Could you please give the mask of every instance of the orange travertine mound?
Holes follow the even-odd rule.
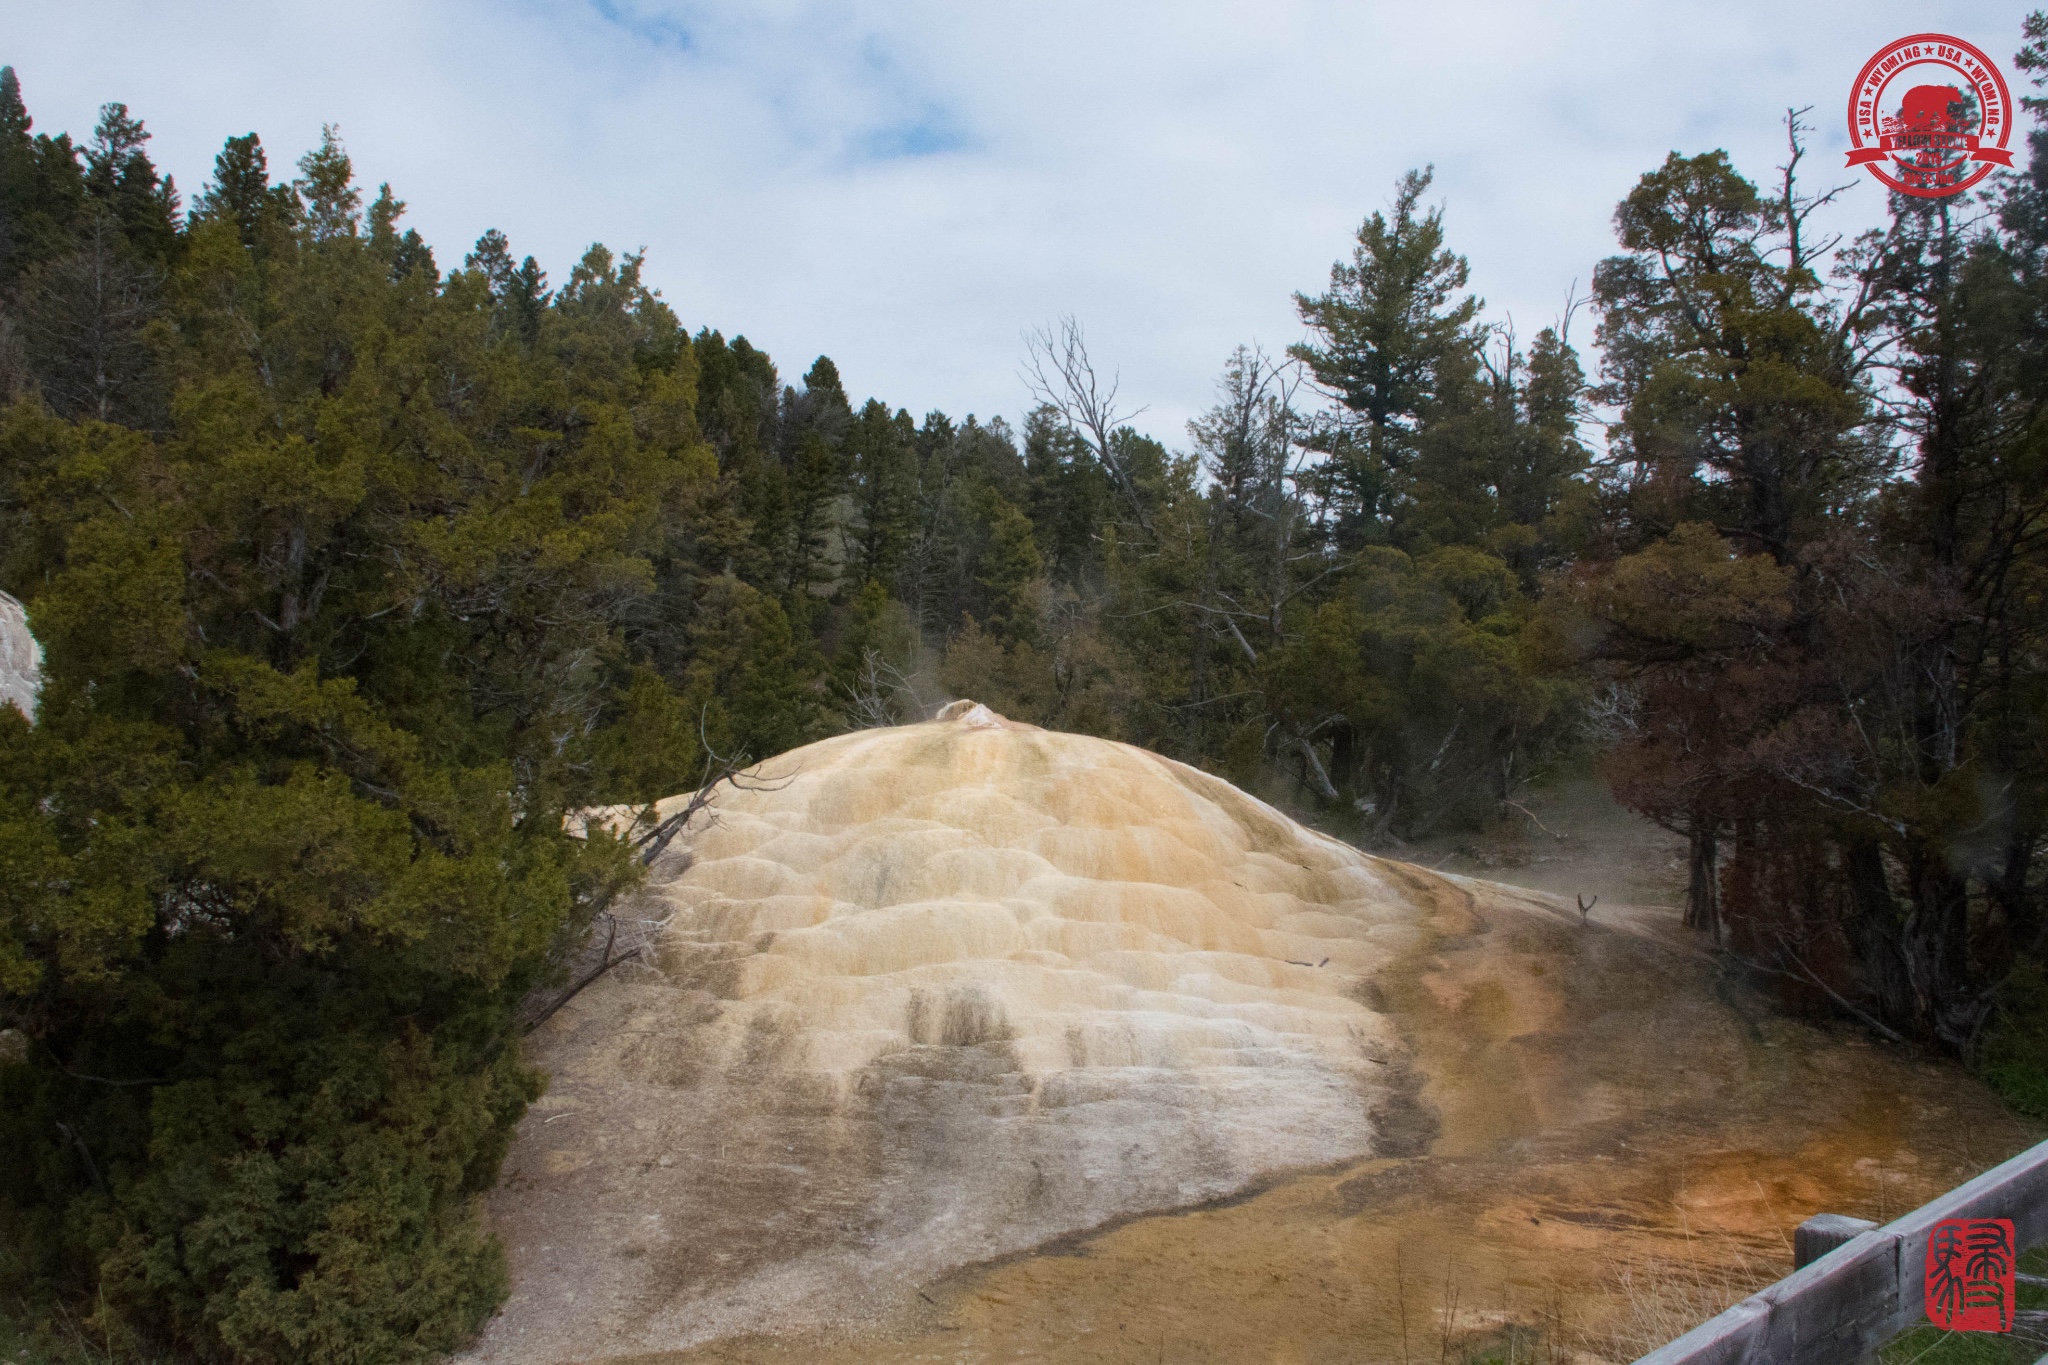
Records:
[[[1132,1214],[1211,1201],[1279,1172],[1403,1149],[1414,1078],[1396,1032],[1376,1008],[1375,977],[1423,935],[1411,884],[1378,860],[1305,829],[1227,783],[1135,747],[1012,723],[973,703],[956,703],[935,722],[842,735],[769,761],[672,847],[631,916],[659,923],[652,969],[617,971],[586,991],[535,1036],[553,1085],[523,1125],[492,1215],[513,1256],[515,1295],[476,1353],[483,1361],[560,1361],[675,1347],[733,1333],[846,1321],[888,1309],[928,1277]]]

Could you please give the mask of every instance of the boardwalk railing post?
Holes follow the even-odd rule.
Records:
[[[1843,1215],[1825,1213],[1815,1215],[1801,1223],[1795,1231],[1793,1242],[1795,1269],[1803,1268],[1862,1233],[1878,1227],[1877,1223]]]

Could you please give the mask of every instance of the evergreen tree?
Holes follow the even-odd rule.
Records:
[[[851,406],[836,365],[827,356],[819,355],[804,376],[805,421],[823,430],[829,440],[837,440],[851,416]]]
[[[687,711],[701,712],[713,750],[729,758],[742,754],[756,760],[780,754],[818,737],[824,721],[823,708],[809,684],[817,669],[805,640],[797,634],[778,601],[729,575],[709,581],[692,620],[691,663],[685,671],[681,693]]]
[[[1616,231],[1628,254],[1601,262],[1594,285],[1607,378],[1600,397],[1625,411],[1611,438],[1628,475],[1629,520],[1654,535],[1692,517],[1727,525],[1784,563],[1796,556],[1798,545],[1822,534],[1829,516],[1866,493],[1888,473],[1887,450],[1863,438],[1869,406],[1853,335],[1859,323],[1820,296],[1795,231],[1811,205],[1798,200],[1790,178],[1780,199],[1767,199],[1733,170],[1724,152],[1686,158],[1675,153],[1639,183],[1616,211]]]
[[[1035,638],[1037,622],[1032,598],[1044,566],[1028,518],[992,488],[984,485],[980,493],[977,515],[986,532],[973,564],[972,581],[979,590],[980,620],[999,638],[1010,641],[1030,641]]]
[[[394,275],[331,135],[302,167],[309,210],[264,252],[250,253],[232,214],[202,215],[173,264],[164,373],[178,390],[157,431],[69,420],[31,399],[0,414],[0,574],[27,605],[48,657],[39,723],[0,716],[0,1010],[36,1042],[28,1065],[0,1067],[0,1139],[15,1156],[0,1177],[7,1275],[98,1304],[95,1323],[116,1349],[237,1360],[423,1360],[459,1345],[504,1292],[503,1259],[475,1217],[516,1117],[539,1083],[517,1060],[517,1010],[625,872],[616,844],[565,837],[565,811],[684,779],[697,716],[629,663],[631,609],[648,594],[664,516],[708,485],[679,327],[628,266],[593,252],[528,346],[494,328],[495,302],[481,273]],[[750,617],[749,713],[733,732],[777,745],[804,732],[774,718],[777,704],[803,715],[801,691],[774,680],[773,611]],[[111,213],[106,251],[128,249]],[[412,400],[462,392],[452,408]]]
[[[1600,281],[1611,391],[1625,401],[1610,481],[1608,543],[1630,552],[1580,569],[1580,592],[1612,670],[1610,778],[1627,803],[1691,837],[1690,920],[1790,992],[1900,1037],[1920,1037],[1969,1055],[1990,1020],[2001,982],[2029,979],[2048,940],[2037,862],[2048,806],[2034,777],[2042,750],[2038,641],[2047,625],[2030,590],[2048,498],[2031,457],[2042,407],[2044,308],[2027,220],[2036,202],[2027,179],[2005,181],[2000,216],[1970,218],[1968,205],[1896,198],[1892,225],[1844,253],[1837,287],[1822,286],[1800,227],[1815,201],[1796,194],[1797,120],[1776,195],[1760,196],[1718,154],[1671,160],[1643,180],[1616,217],[1629,256],[1604,264]],[[1872,402],[1870,365],[1883,366],[1887,405]]]
[[[22,100],[20,83],[12,67],[0,67],[0,290],[10,289],[33,266],[61,254],[71,246],[73,233],[85,214],[88,199],[83,166],[68,134],[32,136],[33,122]]]
[[[782,559],[780,586],[788,599],[792,617],[808,622],[811,612],[813,587],[827,582],[828,567],[826,557],[830,544],[834,503],[839,491],[839,460],[824,432],[814,427],[803,430],[797,439],[788,479],[789,495],[788,538]]]
[[[1068,322],[1033,346],[1039,398],[1021,427],[851,403],[836,365],[819,355],[796,387],[746,338],[684,327],[633,256],[593,244],[559,286],[493,229],[444,280],[389,185],[366,202],[334,128],[275,186],[256,135],[228,138],[186,222],[126,106],[106,105],[89,148],[34,131],[12,70],[0,67],[0,587],[24,599],[48,659],[37,721],[0,707],[0,1024],[32,1039],[26,1062],[0,1065],[0,1266],[8,1291],[90,1304],[108,1350],[236,1361],[424,1360],[461,1344],[504,1291],[502,1258],[475,1215],[536,1078],[519,1061],[520,1022],[634,865],[619,841],[566,835],[571,811],[686,790],[720,757],[766,759],[842,726],[912,720],[935,684],[1036,723],[1131,739],[1307,807],[1339,829],[1389,842],[1493,818],[1593,720],[1617,794],[1692,840],[1692,919],[1743,961],[1887,1029],[1981,1052],[2016,1093],[2041,1093],[2048,811],[2040,414],[2048,409],[2048,131],[1987,213],[1907,202],[1825,282],[1790,162],[1764,193],[1719,154],[1670,158],[1618,210],[1620,250],[1596,275],[1610,441],[1597,467],[1578,437],[1586,380],[1560,326],[1529,344],[1484,328],[1419,171],[1300,309],[1314,335],[1284,366],[1241,347],[1182,451],[1129,426]],[[2048,72],[2048,18],[2032,16],[2021,70]]]
[[[16,307],[27,368],[42,399],[61,415],[147,423],[152,405],[147,386],[153,359],[142,332],[157,310],[161,282],[155,271],[137,262],[114,216],[96,211],[87,216],[66,253],[38,265],[17,283]]]
[[[502,231],[493,227],[480,236],[471,251],[465,255],[463,269],[483,274],[494,301],[502,301],[512,281],[515,269],[508,239]]]
[[[406,204],[396,199],[388,183],[380,186],[379,194],[368,212],[370,251],[387,261],[394,281],[402,281],[417,271],[424,273],[429,284],[438,283],[439,272],[431,251],[417,231],[409,228],[402,234],[397,231],[396,222],[404,213]]]
[[[1406,173],[1398,187],[1391,217],[1377,211],[1361,223],[1351,261],[1333,264],[1328,292],[1318,296],[1296,295],[1296,305],[1316,340],[1289,348],[1353,418],[1326,436],[1332,496],[1339,502],[1340,531],[1348,543],[1373,538],[1377,527],[1397,509],[1419,431],[1446,387],[1471,365],[1480,339],[1473,325],[1480,302],[1461,293],[1470,274],[1466,262],[1446,248],[1441,209],[1422,211],[1421,200],[1433,180],[1433,168]]]
[[[360,225],[361,193],[355,184],[352,163],[340,141],[335,125],[323,125],[321,145],[303,156],[298,163],[301,178],[292,184],[303,207],[304,223],[313,243],[324,243],[356,236]]]
[[[1054,580],[1076,591],[1093,590],[1099,578],[1100,554],[1095,532],[1105,519],[1110,495],[1108,481],[1088,447],[1052,410],[1040,405],[1027,416],[1024,429],[1025,505],[1037,535],[1040,551]]]
[[[143,146],[151,138],[142,121],[130,116],[124,104],[110,103],[102,107],[92,142],[84,149],[85,187],[89,196],[117,222],[135,258],[159,269],[176,247],[180,199],[170,178],[160,179]]]
[[[1496,351],[1475,357],[1480,363],[1458,375],[1454,398],[1442,403],[1429,426],[1418,437],[1407,506],[1393,537],[1417,551],[1454,543],[1481,546],[1507,560],[1522,575],[1526,588],[1536,588],[1538,571],[1562,562],[1563,539],[1578,533],[1570,523],[1571,514],[1590,515],[1590,490],[1581,477],[1590,465],[1590,454],[1577,433],[1586,384],[1575,353],[1554,329],[1545,328],[1527,354],[1518,350],[1513,335],[1504,335]]]
[[[258,248],[269,234],[292,224],[300,206],[289,186],[271,185],[266,154],[255,132],[241,136],[228,138],[215,161],[214,178],[195,201],[192,212],[195,219],[216,219],[233,224],[244,247]]]
[[[893,414],[880,401],[868,399],[848,430],[845,447],[850,468],[853,507],[848,558],[855,580],[895,585],[914,538],[914,500],[916,492],[915,428],[906,411]]]

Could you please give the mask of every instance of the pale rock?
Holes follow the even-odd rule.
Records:
[[[512,1260],[513,1294],[472,1358],[547,1363],[672,1348],[731,1334],[834,1322],[882,1311],[932,1276],[1136,1213],[1230,1196],[1276,1173],[1372,1154],[1407,1072],[1400,1034],[1379,1011],[1374,977],[1422,936],[1414,873],[1307,830],[1220,779],[1129,745],[1036,729],[962,701],[930,723],[844,734],[764,763],[671,847],[629,918],[654,927],[648,966],[628,965],[584,992],[532,1039],[552,1086],[523,1123],[490,1210]]]
[[[21,602],[0,591],[0,704],[11,704],[33,719],[41,678],[41,647],[29,631],[26,613]]]

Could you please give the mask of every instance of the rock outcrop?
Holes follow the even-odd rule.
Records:
[[[5,593],[0,593],[0,705],[11,704],[33,718],[40,685],[41,649],[28,627],[26,613],[21,603]]]

